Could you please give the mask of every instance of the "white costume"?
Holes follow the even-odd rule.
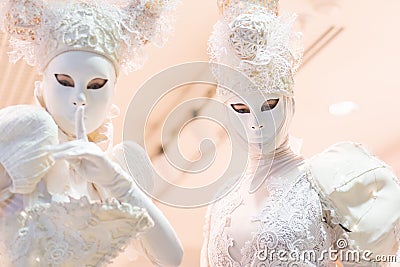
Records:
[[[169,12],[172,7],[170,1],[129,1],[112,4],[105,1],[65,1],[11,0],[0,3],[0,27],[11,35],[11,60],[15,61],[23,57],[29,64],[38,67],[39,72],[43,73],[43,81],[36,84],[35,96],[42,107],[20,105],[3,108],[0,113],[0,266],[102,266],[114,259],[132,239],[138,238],[149,259],[155,264],[165,266],[178,266],[181,260],[182,249],[179,241],[167,220],[135,183],[129,172],[145,186],[151,186],[152,170],[145,151],[139,145],[129,142],[112,147],[112,127],[111,118],[117,114],[111,103],[116,80],[120,67],[127,72],[137,69],[143,64],[143,45],[150,41],[161,44],[160,33],[168,26],[163,12]],[[125,159],[134,161],[137,168],[127,171]]]
[[[257,1],[221,0],[219,4],[224,16],[216,24],[210,40],[211,62],[227,65],[241,72],[252,81],[254,86],[243,86],[243,77],[226,77],[222,68],[215,67],[214,73],[220,83],[234,87],[239,96],[223,88],[218,88],[217,96],[226,103],[227,109],[233,108],[246,133],[236,131],[236,138],[249,146],[249,164],[240,182],[223,198],[210,206],[207,212],[201,261],[201,266],[221,267],[274,266],[334,266],[340,259],[344,265],[367,266],[382,265],[386,263],[374,263],[378,255],[395,255],[399,247],[400,185],[397,178],[387,165],[372,155],[358,143],[339,143],[310,159],[305,159],[293,153],[289,145],[288,128],[294,112],[293,85],[293,75],[301,59],[301,50],[298,45],[300,34],[292,32],[293,15],[277,15],[278,0]],[[359,259],[346,257],[346,252],[358,253]],[[235,125],[230,125],[234,129],[243,129]]]

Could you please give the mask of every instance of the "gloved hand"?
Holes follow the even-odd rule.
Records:
[[[81,176],[87,179],[91,182],[104,186],[110,185],[115,177],[119,175],[116,164],[107,158],[105,154],[96,144],[82,140],[76,140],[53,146],[50,150],[55,160],[65,160],[70,163],[71,167],[77,171]]]
[[[180,265],[183,253],[181,244],[169,222],[162,213],[142,191],[138,187],[130,176],[117,164],[111,161],[101,149],[92,143],[88,142],[83,121],[83,107],[77,110],[76,118],[77,140],[55,146],[50,149],[54,158],[67,160],[77,172],[94,183],[103,187],[111,197],[115,197],[118,201],[123,202],[146,209],[151,217],[155,222],[155,226],[141,236],[141,242],[150,260],[157,266],[176,266]]]
[[[83,119],[84,113],[84,107],[80,107],[77,111],[76,116],[76,140],[49,147],[48,149],[55,161],[56,160],[66,160],[74,170],[89,181],[99,185],[110,191],[114,188],[118,191],[118,196],[112,194],[112,196],[116,198],[120,197],[122,193],[127,193],[132,185],[132,179],[122,169],[119,165],[111,161],[103,151],[94,143],[88,141]],[[124,188],[124,192],[120,191]]]

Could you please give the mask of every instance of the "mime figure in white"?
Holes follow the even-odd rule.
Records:
[[[362,145],[349,142],[335,144],[308,160],[294,153],[290,145],[288,131],[295,109],[293,76],[301,61],[302,51],[300,44],[301,34],[291,30],[296,16],[288,14],[278,15],[278,0],[247,1],[243,0],[220,0],[218,3],[223,16],[215,25],[208,44],[212,62],[218,66],[213,71],[220,86],[217,90],[217,97],[226,104],[227,113],[232,123],[228,127],[233,131],[232,139],[242,143],[248,150],[248,165],[237,185],[223,198],[209,206],[206,218],[201,263],[201,267],[296,266],[333,266],[337,264],[361,266],[376,266],[386,264],[372,262],[379,255],[395,255],[399,247],[400,186],[397,178],[387,165],[369,153]],[[360,260],[342,257],[346,252],[359,251]],[[234,75],[217,64],[228,66],[243,75]],[[371,252],[366,259],[361,258],[364,251]],[[327,254],[335,249],[339,252]],[[245,83],[248,78],[252,83]]]
[[[144,57],[143,47],[148,41],[161,45],[163,30],[169,29],[167,18],[175,5],[175,1],[119,1],[117,5],[104,0],[88,1],[76,0],[72,1],[8,0],[0,3],[0,28],[9,34],[11,47],[10,60],[14,62],[23,58],[43,75],[42,81],[36,83],[35,94],[39,106],[20,105],[8,107],[0,110],[0,260],[0,266],[103,266],[111,262],[133,239],[137,240],[152,263],[157,266],[178,266],[182,258],[182,246],[170,224],[162,213],[136,184],[135,179],[147,190],[151,190],[153,172],[145,151],[137,144],[129,142],[113,146],[113,129],[111,119],[118,114],[118,108],[112,104],[116,82],[122,69],[125,73],[141,68]],[[128,170],[125,159],[134,167]]]

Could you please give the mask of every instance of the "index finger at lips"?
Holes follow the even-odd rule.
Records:
[[[84,106],[80,106],[77,110],[75,116],[76,133],[76,137],[78,140],[82,140],[88,142],[87,133],[86,135],[86,130],[84,122],[84,112],[85,112],[84,108],[85,108]]]

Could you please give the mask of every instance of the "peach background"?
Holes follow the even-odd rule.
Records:
[[[305,64],[296,76],[296,115],[291,128],[292,135],[302,140],[302,153],[307,157],[314,155],[335,142],[350,140],[363,143],[373,152],[393,167],[397,174],[400,174],[400,128],[399,117],[400,81],[398,72],[400,39],[398,32],[400,0],[387,0],[379,2],[370,0],[335,1],[321,0],[282,1],[282,10],[291,10],[299,14],[299,27],[304,33],[305,48],[308,52],[305,58]],[[182,0],[182,5],[178,8],[174,34],[163,49],[148,46],[149,58],[144,68],[127,76],[121,76],[117,86],[115,102],[121,109],[121,116],[115,120],[116,131],[115,135],[116,143],[121,141],[124,116],[130,101],[140,86],[154,74],[170,66],[186,62],[201,60],[207,61],[207,39],[218,16],[218,11],[215,0]],[[6,54],[7,48],[6,36],[0,34],[0,107],[22,103],[33,103],[33,80],[39,79],[32,68],[27,67],[22,61],[15,65],[8,63]],[[202,235],[205,208],[189,209],[181,209],[158,204],[177,231],[185,250],[183,266],[198,266]],[[176,177],[175,182],[190,185],[196,184],[187,176],[177,173],[165,166],[166,161],[156,148],[162,142],[155,137],[161,130],[161,125],[168,113],[186,97],[193,98],[208,94],[214,88],[197,85],[190,87],[189,96],[180,91],[175,95],[167,96],[162,108],[155,111],[148,129],[151,147],[148,151],[157,170]],[[197,131],[189,131],[181,138],[188,138],[181,141],[189,149],[185,153],[195,157],[198,145],[204,134]],[[359,108],[344,116],[334,116],[329,111],[330,105],[345,101],[353,101]],[[111,266],[151,266],[142,256],[136,263],[128,260],[129,250]],[[327,31],[329,35],[314,47],[314,43]],[[211,128],[204,132],[216,137],[218,131]],[[182,125],[183,118],[177,118],[177,128]],[[209,172],[203,182],[213,177]],[[223,147],[223,139],[219,147]],[[193,110],[188,110],[186,116]],[[132,131],[138,131],[132,126]]]

